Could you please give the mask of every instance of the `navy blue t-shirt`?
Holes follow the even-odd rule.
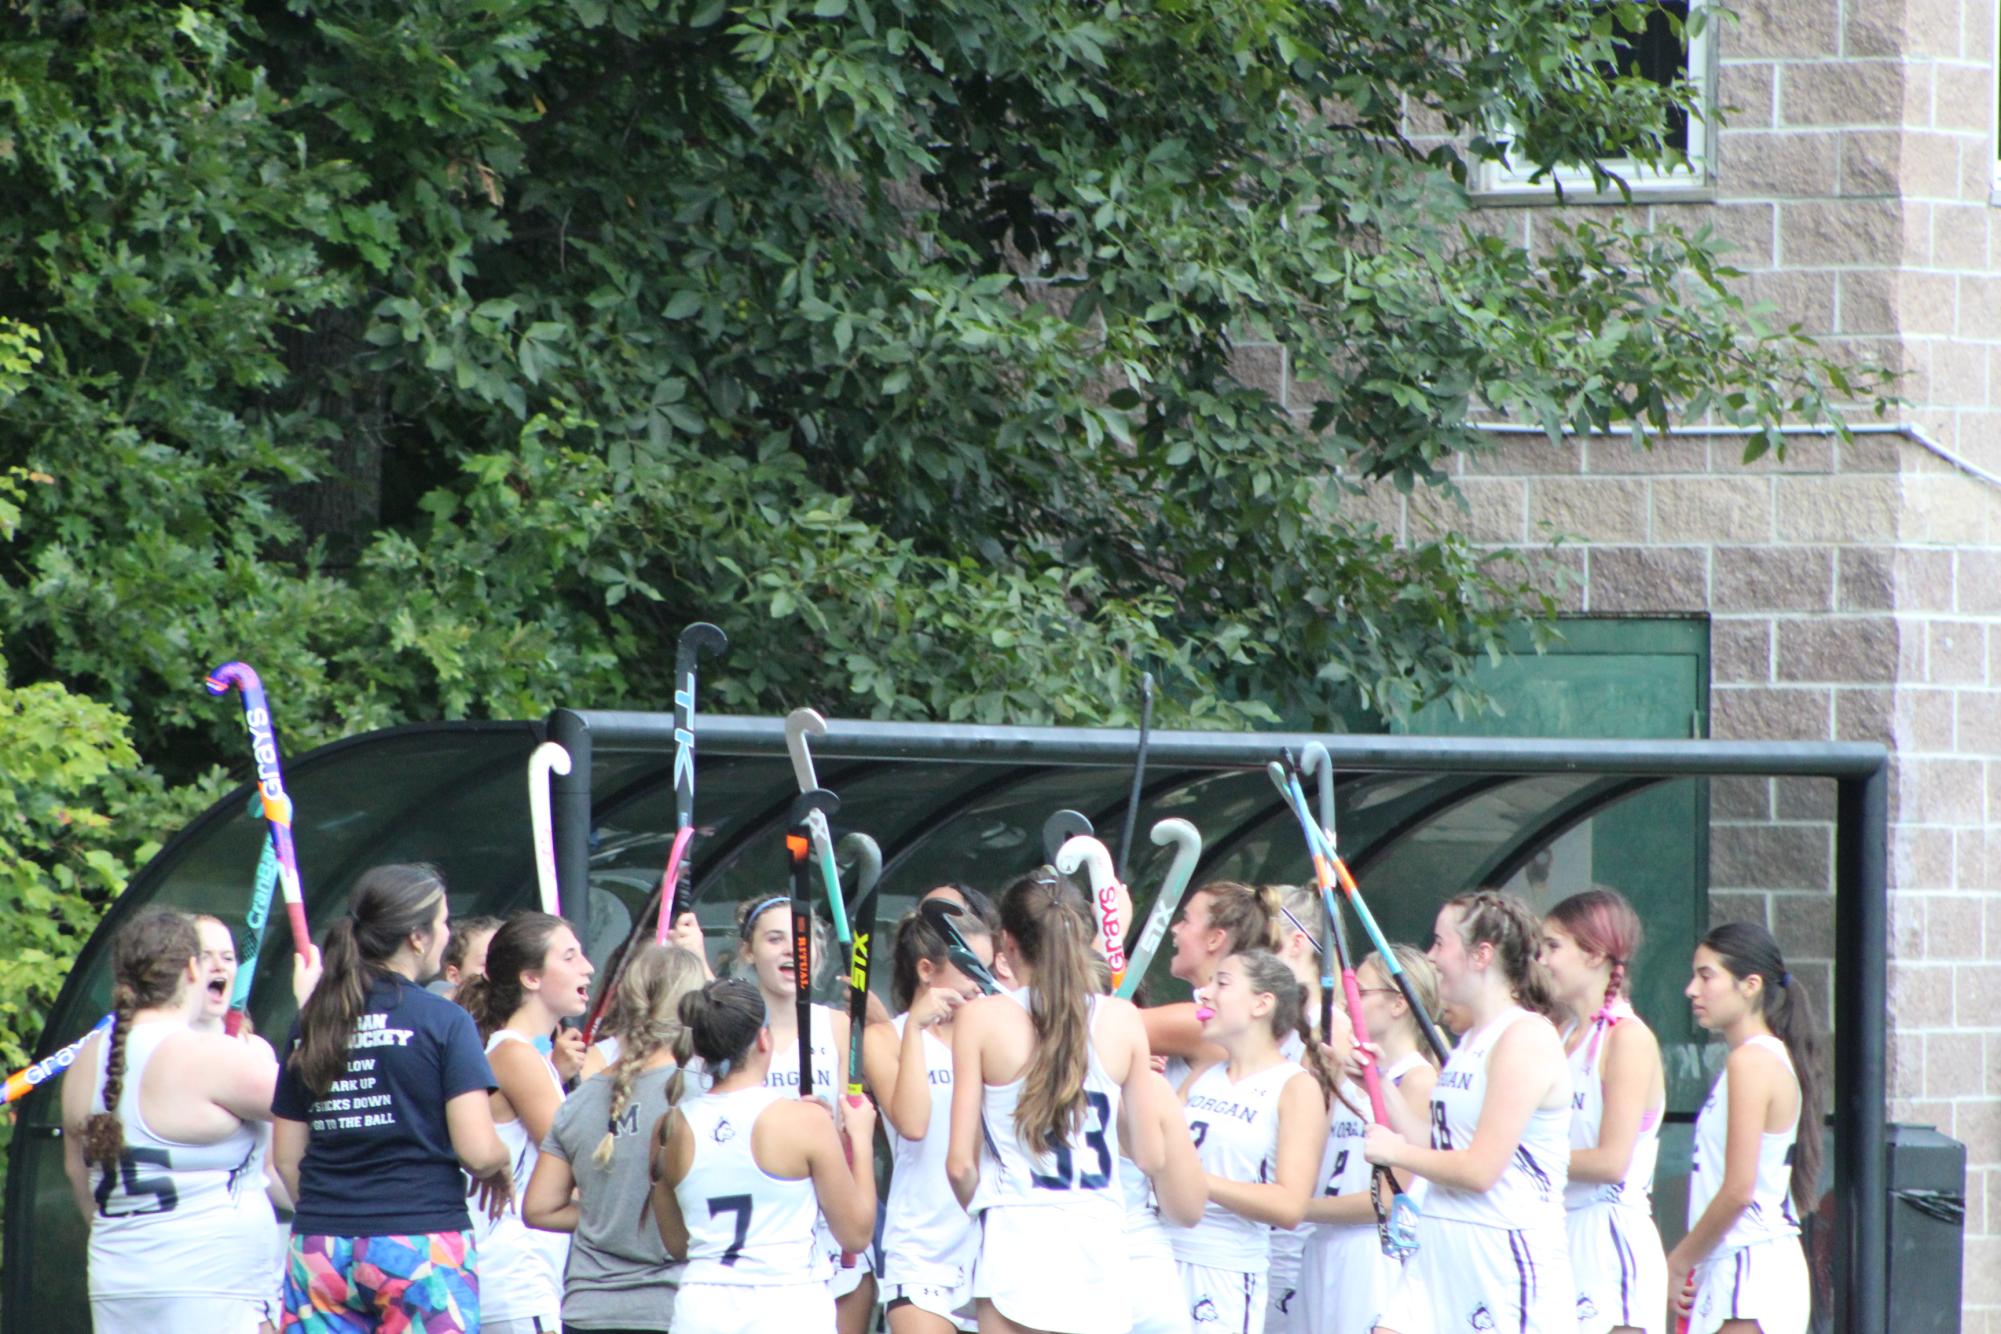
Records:
[[[293,1226],[296,1233],[354,1237],[459,1231],[469,1229],[465,1178],[449,1138],[445,1102],[465,1092],[494,1089],[496,1084],[472,1018],[459,1006],[397,976],[374,981],[350,1042],[347,1066],[324,1097],[315,1100],[288,1059],[282,1068],[273,1101],[274,1115],[309,1125],[308,1145],[300,1170],[300,1191]],[[285,1050],[289,1054],[299,1041],[296,1022]]]

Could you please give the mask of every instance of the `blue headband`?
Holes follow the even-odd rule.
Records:
[[[772,896],[756,904],[745,917],[740,928],[740,936],[747,941],[758,918],[772,907],[785,903],[790,895],[780,895]]]

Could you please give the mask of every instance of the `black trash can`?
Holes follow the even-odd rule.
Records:
[[[1965,1146],[1930,1127],[1894,1123],[1889,1127],[1888,1328],[1899,1334],[1957,1334],[1961,1327],[1966,1160]]]

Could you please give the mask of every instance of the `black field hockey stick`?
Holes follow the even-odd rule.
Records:
[[[702,656],[718,656],[728,648],[727,636],[715,625],[699,621],[685,628],[679,637],[676,652],[674,706],[676,750],[673,769],[676,809],[676,832],[662,881],[660,914],[656,928],[656,944],[665,944],[672,929],[679,882],[692,864],[688,854],[694,833],[692,817],[695,785],[695,696],[697,667]]]
[[[987,966],[981,962],[960,933],[953,919],[964,914],[964,908],[944,899],[929,899],[920,904],[919,911],[946,941],[948,960],[978,986],[984,995],[997,995],[1001,989]]]
[[[850,1045],[846,1092],[850,1105],[859,1105],[863,1097],[862,1031],[866,1022],[870,977],[870,949],[877,908],[877,889],[882,863],[880,848],[869,835],[851,832],[839,841],[837,859],[854,867],[851,930],[849,1017],[850,1021]]]
[[[801,794],[790,804],[786,841],[790,870],[792,925],[792,953],[796,987],[795,1002],[799,1064],[799,1091],[801,1098],[812,1096],[812,1046],[811,1023],[812,961],[812,844],[809,821],[816,812],[823,818],[839,810],[839,800],[832,792],[816,789]]]
[[[1121,884],[1129,884],[1128,873],[1133,834],[1138,817],[1147,760],[1154,698],[1152,673],[1144,673],[1141,682],[1141,712],[1133,776],[1115,864],[1116,877]]]
[[[1056,812],[1046,819],[1042,828],[1042,840],[1045,863],[1053,866],[1063,844],[1073,837],[1093,835],[1094,831],[1093,823],[1080,812],[1068,808]]]
[[[655,941],[664,945],[673,926],[679,883],[692,872],[693,809],[695,753],[695,700],[696,672],[702,655],[717,656],[728,649],[727,635],[712,623],[698,622],[686,626],[677,640],[674,706],[676,748],[672,774],[675,788],[677,826],[658,893],[659,900],[655,922]],[[649,899],[630,932],[612,954],[600,976],[604,979],[583,1026],[586,1043],[592,1042],[626,965],[643,943],[648,911],[654,907]],[[692,907],[692,898],[681,910]]]

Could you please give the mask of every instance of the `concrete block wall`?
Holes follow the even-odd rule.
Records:
[[[1946,467],[1925,447],[1896,435],[1794,438],[1785,458],[1743,465],[1740,437],[1678,435],[1646,453],[1622,437],[1577,439],[1560,448],[1528,434],[1500,438],[1492,453],[1457,464],[1463,506],[1428,498],[1375,497],[1372,512],[1407,541],[1446,525],[1498,546],[1535,547],[1563,530],[1571,611],[1594,615],[1705,615],[1711,620],[1711,735],[1719,739],[1874,740],[1891,747],[1892,1010],[1890,1116],[1937,1126],[1969,1147],[1964,1330],[2001,1334],[2001,489]],[[1758,919],[1772,928],[1824,1012],[1832,979],[1832,784],[1749,779],[1712,785],[1711,920]]]
[[[1909,434],[1794,437],[1785,457],[1743,464],[1741,438],[1680,434],[1643,453],[1622,438],[1577,438],[1555,447],[1535,435],[1496,436],[1494,450],[1454,463],[1459,500],[1374,493],[1353,503],[1406,540],[1449,527],[1483,544],[1537,547],[1564,533],[1552,557],[1569,568],[1568,609],[1594,615],[1707,615],[1711,631],[1713,737],[1880,740],[1895,756],[1890,826],[1892,1086],[1884,1091],[1892,1119],[1933,1124],[1967,1144],[1969,1165],[1962,1328],[1970,1334],[2001,1334],[2001,482],[2001,207],[1995,203],[1997,0],[1729,0],[1736,17],[1716,28],[1714,100],[1726,110],[1703,191],[1644,194],[1635,206],[1652,222],[1711,228],[1733,244],[1748,298],[1772,304],[1771,323],[1798,323],[1836,354],[1900,371]],[[1827,785],[1765,781],[1713,785],[1712,916],[1764,919],[1824,1001],[1831,961],[1832,794]],[[1478,225],[1534,248],[1557,211],[1517,200],[1483,213]],[[1281,392],[1292,389],[1281,349],[1246,350],[1246,370]]]

